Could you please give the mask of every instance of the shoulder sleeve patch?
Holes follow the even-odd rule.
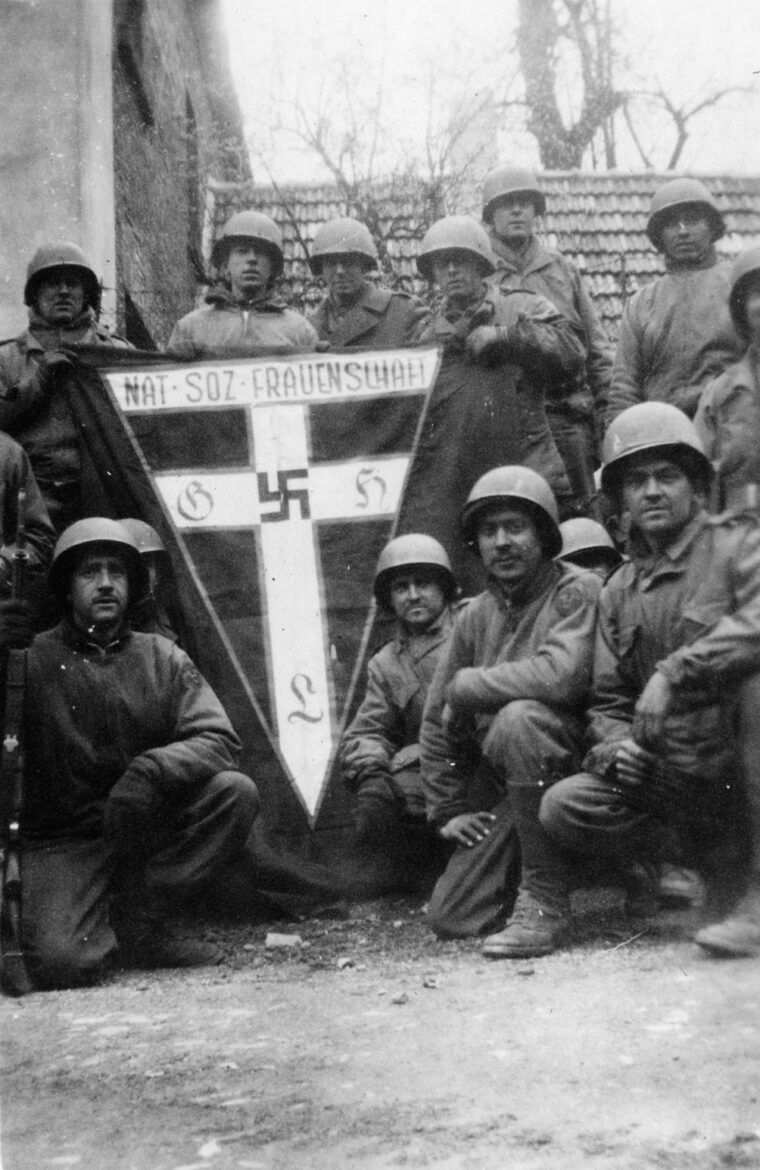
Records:
[[[573,582],[558,592],[555,602],[555,608],[560,617],[564,617],[588,605],[592,600],[592,594],[585,584],[580,582]]]

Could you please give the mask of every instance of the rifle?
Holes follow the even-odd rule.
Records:
[[[23,952],[22,929],[21,843],[20,826],[22,809],[25,762],[23,721],[27,660],[27,650],[8,648],[7,655],[4,731],[0,760],[0,796],[2,800],[2,820],[0,824],[2,868],[2,884],[0,888],[0,956],[2,989],[8,994],[20,996],[32,991]],[[16,548],[12,556],[12,597],[16,600],[23,600],[29,555],[26,549],[26,527],[25,522],[26,490],[22,487],[18,491]]]

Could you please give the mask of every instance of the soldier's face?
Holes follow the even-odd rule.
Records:
[[[121,624],[127,608],[129,593],[128,567],[125,558],[107,546],[93,545],[83,553],[76,563],[72,573],[68,595],[74,622],[81,630],[89,632],[97,640],[117,631]]]
[[[665,547],[677,537],[696,513],[702,501],[689,479],[679,466],[669,460],[641,454],[628,460],[623,470],[622,483],[624,505],[630,515],[631,527],[637,529],[653,549]]]
[[[427,628],[435,622],[444,610],[446,603],[443,590],[438,580],[422,571],[413,570],[405,571],[400,570],[392,579],[389,590],[391,607],[397,619],[410,630],[418,632]]]
[[[522,243],[533,235],[536,218],[536,207],[532,198],[524,194],[516,194],[502,198],[491,213],[492,224],[495,235],[500,239],[509,243]]]
[[[669,260],[686,267],[694,267],[704,262],[710,251],[712,244],[712,226],[709,218],[699,206],[685,206],[675,208],[663,216],[660,232],[662,248]]]
[[[432,262],[433,274],[443,297],[466,302],[474,300],[482,295],[484,278],[480,262],[471,254],[465,251],[451,250],[434,255]]]
[[[263,295],[268,288],[273,269],[273,261],[270,252],[253,241],[245,241],[230,246],[224,272],[235,298],[242,301],[254,300]]]
[[[361,296],[364,287],[366,267],[362,258],[355,255],[341,255],[337,254],[322,258],[322,274],[332,299],[339,304],[352,304]]]
[[[545,558],[544,552],[538,529],[531,515],[520,508],[499,505],[484,510],[478,522],[477,531],[477,543],[479,552],[487,573],[501,585],[512,590],[527,584],[536,574]]]
[[[82,280],[75,270],[61,268],[53,269],[41,279],[38,285],[35,299],[37,312],[48,323],[55,326],[66,326],[76,319],[83,311],[85,303],[85,288]]]

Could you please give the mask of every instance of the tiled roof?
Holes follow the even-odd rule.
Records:
[[[663,271],[661,256],[652,248],[645,231],[651,195],[660,184],[675,177],[673,173],[573,172],[545,172],[538,177],[547,201],[547,213],[541,225],[544,241],[568,254],[578,265],[610,335],[614,337],[624,298]],[[320,285],[310,274],[305,257],[319,225],[334,217],[358,213],[332,185],[290,185],[278,188],[255,185],[215,184],[211,188],[209,240],[214,239],[231,213],[244,208],[255,208],[272,216],[283,230],[286,260],[281,292],[296,308],[310,307],[320,298]],[[389,182],[373,186],[387,248],[388,264],[384,282],[426,294],[428,286],[418,278],[415,262],[419,241],[433,216],[427,211],[423,188]],[[760,176],[699,175],[716,199],[726,221],[727,233],[717,246],[722,257],[733,257],[745,247],[760,244]],[[454,209],[479,216],[480,208],[476,205]]]

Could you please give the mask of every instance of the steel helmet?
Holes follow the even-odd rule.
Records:
[[[605,556],[611,566],[620,562],[622,558],[607,530],[598,522],[586,517],[575,517],[565,521],[558,526],[562,539],[562,547],[557,559],[572,559],[587,552]]]
[[[490,222],[495,205],[506,196],[522,194],[531,196],[537,215],[543,215],[546,210],[545,198],[539,187],[535,174],[529,170],[510,166],[502,166],[488,173],[483,186],[483,208],[482,217],[485,222]]]
[[[134,518],[123,518],[118,522],[122,524],[134,541],[141,554],[158,553],[166,553],[165,547],[159,535],[153,527],[140,519]]]
[[[393,577],[397,570],[423,567],[439,580],[446,601],[450,601],[456,596],[456,585],[448,555],[442,545],[434,538],[426,534],[410,533],[395,538],[385,545],[378,560],[373,586],[374,595],[379,605],[390,610],[390,588]]]
[[[265,214],[254,210],[246,210],[235,213],[228,219],[213,246],[211,256],[212,264],[217,268],[221,268],[226,260],[228,248],[232,242],[244,240],[257,242],[269,252],[273,260],[272,278],[279,276],[283,271],[284,259],[282,233],[274,220]]]
[[[661,232],[663,218],[674,208],[690,205],[698,205],[704,209],[711,224],[713,242],[725,235],[725,225],[722,215],[714,198],[705,185],[699,180],[692,178],[677,178],[667,182],[657,189],[652,197],[646,230],[651,242],[658,251],[662,251]]]
[[[559,516],[555,497],[547,481],[535,471],[522,465],[511,465],[491,469],[478,479],[471,490],[460,517],[461,528],[465,542],[472,545],[476,542],[478,520],[481,513],[489,507],[510,501],[523,505],[532,516],[538,527],[547,556],[554,557],[560,552],[562,541],[559,529]]]
[[[24,290],[24,303],[30,306],[34,304],[39,283],[53,270],[63,268],[75,270],[83,282],[85,293],[85,302],[97,313],[100,307],[101,293],[100,283],[83,250],[75,244],[67,241],[54,241],[39,246],[34,253],[28,265]]]
[[[609,426],[603,439],[601,487],[607,494],[614,492],[620,487],[620,474],[624,462],[632,456],[647,451],[662,451],[664,456],[672,455],[690,476],[696,476],[706,486],[711,478],[712,468],[693,423],[679,408],[667,403],[651,401],[636,404],[622,411]]]
[[[322,273],[322,259],[327,256],[358,256],[362,258],[368,270],[377,266],[378,260],[377,248],[367,227],[359,221],[350,217],[341,217],[329,221],[319,227],[316,233],[309,262],[312,273],[318,276]]]
[[[115,546],[126,559],[130,586],[130,601],[137,601],[147,588],[148,582],[147,571],[135,540],[122,523],[105,517],[90,517],[75,522],[65,529],[59,538],[53,552],[48,581],[51,592],[61,600],[65,598],[72,569],[83,548],[92,545],[106,544]]]
[[[455,251],[468,252],[480,261],[485,276],[495,272],[495,264],[488,236],[481,224],[468,216],[452,215],[438,220],[428,229],[423,238],[417,260],[417,267],[422,276],[429,280],[433,278],[432,265],[433,257],[441,252]]]
[[[743,252],[738,256],[732,268],[730,293],[729,298],[729,308],[737,332],[746,339],[748,335],[748,331],[744,303],[745,296],[753,277],[760,279],[760,247],[754,247]]]

